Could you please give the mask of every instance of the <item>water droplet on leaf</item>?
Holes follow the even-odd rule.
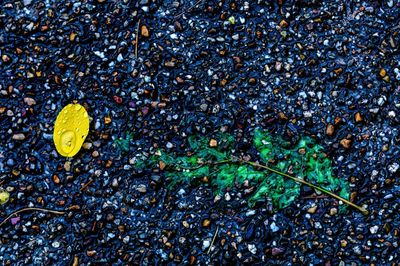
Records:
[[[82,105],[76,104],[69,104],[63,108],[63,109],[58,115],[55,123],[54,130],[58,134],[53,134],[53,139],[57,150],[62,156],[67,157],[71,157],[78,153],[89,131],[89,122],[88,115],[85,109]],[[81,138],[77,136],[83,136]]]

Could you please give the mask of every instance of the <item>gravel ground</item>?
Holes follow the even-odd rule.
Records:
[[[0,185],[11,193],[10,201],[0,207],[0,217],[4,218],[14,211],[24,207],[37,207],[65,211],[65,215],[36,212],[21,213],[0,227],[0,261],[5,265],[134,265],[176,264],[205,265],[257,264],[262,265],[393,265],[400,262],[399,176],[400,110],[400,4],[397,0],[377,1],[340,1],[298,0],[294,1],[188,0],[133,0],[61,1],[3,0],[0,7]],[[218,200],[210,188],[185,186],[173,191],[167,190],[163,174],[156,171],[139,171],[133,167],[136,160],[154,152],[158,147],[177,152],[185,151],[187,136],[195,134],[213,135],[221,131],[235,134],[240,152],[247,153],[256,126],[287,136],[311,135],[323,146],[334,163],[335,174],[351,183],[351,199],[371,212],[367,217],[353,210],[338,214],[337,200],[304,197],[311,192],[304,189],[302,198],[284,210],[272,213],[263,203],[250,210],[241,187],[233,188]],[[82,151],[69,161],[58,155],[52,141],[53,125],[58,111],[75,99],[84,105],[92,119],[90,132]],[[121,152],[114,144],[116,139],[133,133],[127,152]],[[208,253],[215,232],[216,240]]]

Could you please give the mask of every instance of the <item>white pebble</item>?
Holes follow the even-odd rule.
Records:
[[[276,226],[275,222],[272,222],[270,226],[270,230],[271,228],[272,232],[276,232],[279,231],[279,228],[280,227]]]
[[[376,224],[375,226],[370,227],[369,230],[370,230],[371,234],[376,234],[379,228]]]
[[[226,201],[230,201],[231,199],[231,197],[229,193],[227,192],[225,195],[225,199]]]
[[[202,246],[202,248],[203,250],[208,248],[209,247],[211,243],[210,240],[206,239],[208,240],[204,240]]]
[[[255,245],[253,244],[248,244],[248,249],[252,254],[256,254],[257,253],[257,249]]]

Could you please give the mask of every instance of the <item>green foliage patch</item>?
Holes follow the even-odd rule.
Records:
[[[121,153],[126,153],[129,151],[130,143],[130,142],[133,138],[133,134],[129,133],[126,133],[124,137],[120,137],[114,140],[114,144],[118,149]]]
[[[210,147],[208,138],[193,136],[188,139],[189,151],[185,156],[179,156],[161,151],[159,156],[153,156],[149,162],[153,168],[161,161],[167,165],[164,171],[171,188],[183,183],[190,184],[198,183],[200,179],[206,176],[217,193],[222,193],[228,187],[232,187],[235,183],[241,185],[246,179],[257,188],[248,201],[250,206],[254,205],[258,200],[267,198],[271,200],[274,207],[278,209],[288,207],[300,194],[300,184],[273,172],[258,169],[248,164],[238,163],[234,158],[232,154],[235,147],[235,141],[233,136],[225,134],[217,136],[218,143],[217,147]],[[308,137],[303,137],[295,144],[286,141],[279,136],[273,136],[269,132],[257,129],[254,133],[253,146],[258,151],[261,162],[277,170],[300,178],[333,192],[339,191],[339,195],[344,198],[349,198],[349,186],[347,181],[334,177],[331,161],[323,152],[323,148],[312,139]]]

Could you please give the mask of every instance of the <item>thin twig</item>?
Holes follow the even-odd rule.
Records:
[[[187,12],[188,12],[202,2],[204,0],[198,0],[195,4],[191,6],[187,9],[183,11],[174,17],[176,19],[178,18]]]
[[[350,206],[354,207],[355,208],[365,215],[369,214],[368,210],[349,201],[327,190],[316,185],[310,183],[302,179],[294,177],[282,172],[276,170],[267,166],[259,164],[260,163],[250,162],[248,161],[244,163],[246,163],[255,167],[263,168],[277,174],[281,175],[290,179],[296,182],[306,185],[322,192],[332,197],[345,203]]]
[[[95,180],[91,179],[85,184],[84,184],[80,190],[81,191],[85,190],[92,182],[93,184],[93,181]]]
[[[34,208],[24,208],[19,210],[12,213],[0,223],[0,227],[13,216],[18,214],[19,213],[27,211],[39,211],[51,213],[59,215],[63,215],[66,213],[62,211],[49,210],[51,209],[36,208],[32,207]]]
[[[294,177],[288,174],[279,171],[269,167],[265,165],[262,165],[258,163],[249,161],[245,161],[234,157],[231,159],[214,162],[210,162],[202,163],[200,167],[209,164],[207,165],[212,165],[230,163],[246,163],[255,167],[262,168],[268,170],[272,172],[288,178],[298,183],[309,186],[330,196],[358,210],[365,215],[367,215],[370,213],[365,208],[357,205],[333,193],[328,190],[308,182],[302,179]],[[184,168],[180,167],[182,169],[186,169]]]
[[[325,199],[329,197],[325,195],[309,195],[311,196],[305,196],[301,198],[303,199]]]
[[[218,225],[214,235],[210,246],[207,253],[208,255],[210,253],[211,249],[212,248],[218,232],[219,228],[219,227]]]
[[[232,159],[227,159],[225,160],[218,161],[216,162],[208,161],[203,163],[199,163],[197,166],[193,167],[187,167],[179,166],[179,169],[186,170],[195,170],[207,165],[216,165],[220,164],[231,163],[233,162]]]
[[[139,18],[138,22],[136,34],[135,47],[135,56],[137,59],[138,55],[138,47],[139,31],[140,24],[140,20]]]

